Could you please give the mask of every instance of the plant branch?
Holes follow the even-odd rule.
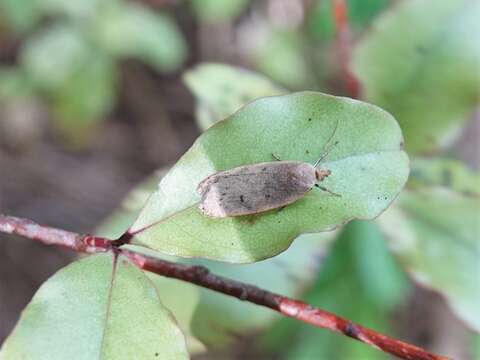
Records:
[[[332,15],[333,16],[336,28],[336,46],[338,59],[343,77],[344,87],[350,97],[355,98],[359,98],[361,89],[360,82],[350,69],[351,53],[351,37],[348,19],[348,8],[346,0],[333,0]]]
[[[48,245],[56,245],[68,248],[77,252],[81,252],[92,253],[108,251],[115,243],[107,239],[88,235],[83,235],[55,228],[40,225],[28,219],[2,215],[0,213],[0,232],[17,235],[44,243]]]
[[[230,279],[210,273],[208,269],[202,266],[194,266],[171,262],[143,254],[121,247],[128,238],[121,238],[122,240],[110,240],[105,238],[78,234],[54,228],[43,226],[26,219],[0,215],[0,232],[18,235],[50,245],[57,245],[66,247],[78,252],[96,253],[97,252],[114,251],[127,257],[141,269],[164,276],[184,281],[249,302],[275,310],[285,316],[291,317],[317,327],[324,328],[350,337],[383,351],[407,360],[444,360],[448,358],[430,353],[425,350],[415,346],[389,337],[328,312],[312,306],[306,303],[264,290],[252,285]]]

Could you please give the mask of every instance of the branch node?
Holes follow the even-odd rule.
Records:
[[[195,278],[198,279],[204,278],[206,276],[210,273],[209,269],[203,266],[199,265],[196,265],[191,267],[191,269],[194,274]]]
[[[359,334],[359,330],[357,326],[354,324],[350,322],[348,322],[345,326],[344,331],[343,329],[344,334],[348,336],[353,338],[358,339]]]

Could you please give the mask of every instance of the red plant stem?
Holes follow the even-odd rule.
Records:
[[[314,326],[327,329],[350,337],[403,359],[412,360],[447,360],[448,358],[430,353],[425,350],[410,344],[394,339],[325,311],[298,300],[293,299],[261,289],[255,286],[230,279],[210,273],[208,269],[202,266],[194,266],[171,262],[153,257],[120,247],[126,242],[87,235],[82,235],[54,228],[43,226],[26,219],[0,215],[0,232],[18,235],[50,245],[57,245],[66,247],[78,252],[85,252],[92,253],[110,251],[114,251],[127,257],[141,269],[164,276],[181,280],[245,301],[270,308],[284,315],[304,322]]]
[[[333,16],[336,28],[336,44],[338,59],[343,76],[344,86],[349,96],[353,98],[360,98],[360,82],[350,69],[351,53],[351,39],[348,18],[348,7],[345,0],[333,0]]]
[[[55,228],[43,226],[27,219],[1,215],[0,213],[0,232],[17,235],[34,240],[36,240],[48,245],[56,245],[68,248],[78,252],[95,253],[109,250],[112,246],[112,241],[104,238],[87,235],[83,235]]]

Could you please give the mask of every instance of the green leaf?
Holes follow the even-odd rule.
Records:
[[[480,96],[480,45],[477,35],[480,31],[480,1],[450,0],[439,1],[435,0],[416,1],[405,0],[377,20],[371,31],[359,44],[354,52],[353,67],[364,87],[366,99],[390,111],[398,120],[405,135],[407,150],[414,152],[434,150],[442,145],[452,129],[461,125],[479,102]]]
[[[191,5],[195,14],[201,21],[209,23],[218,23],[227,22],[232,20],[244,11],[249,4],[250,0],[227,0],[229,1],[221,0],[190,0]]]
[[[402,188],[408,176],[408,156],[401,150],[403,141],[399,126],[389,114],[374,106],[358,101],[311,92],[303,92],[284,96],[263,98],[249,104],[224,121],[220,122],[208,129],[160,182],[158,190],[153,194],[130,230],[134,235],[132,242],[168,254],[185,257],[201,257],[232,262],[252,262],[273,256],[285,250],[300,233],[328,230],[353,218],[375,218],[388,206]],[[296,202],[279,211],[278,209],[256,215],[219,219],[210,218],[201,214],[198,208],[200,197],[196,190],[199,183],[211,174],[238,166],[268,161],[272,161],[272,152],[284,160],[301,160],[312,163],[324,152],[324,147],[333,133],[336,144],[320,167],[332,170],[332,174],[322,184],[332,191],[341,194],[340,198],[315,189]]]
[[[307,50],[307,45],[301,33],[297,31],[288,31],[271,29],[268,37],[255,52],[253,60],[258,70],[264,73],[275,82],[294,89],[303,89],[306,87],[315,85],[315,79],[312,71],[307,63],[305,54]]]
[[[114,56],[138,58],[160,71],[172,71],[179,67],[186,57],[187,50],[185,41],[174,21],[166,14],[153,12],[137,3],[121,3],[117,6],[111,6],[98,17],[96,27],[97,37],[103,48],[111,52]]]
[[[259,74],[240,68],[222,64],[208,63],[198,65],[184,74],[184,81],[187,86],[197,98],[197,120],[203,131],[218,121],[223,119],[232,114],[245,104],[257,98],[261,97],[284,94],[289,91],[274,84],[267,78]]]
[[[140,270],[123,257],[115,260],[113,254],[101,254],[84,258],[62,269],[42,285],[22,314],[18,324],[3,346],[0,355],[1,360],[20,359],[102,359],[131,359],[135,358],[152,359],[157,357],[163,359],[188,359],[184,337],[170,314],[160,302],[156,289]]]
[[[68,80],[72,77],[75,72],[87,60],[91,50],[87,40],[81,32],[73,26],[66,23],[57,23],[30,37],[24,44],[20,53],[20,61],[24,69],[26,75],[37,88],[48,91],[55,91],[64,87]]]
[[[353,24],[353,28],[360,28],[366,25],[377,15],[388,6],[392,3],[392,0],[347,0],[349,21]]]
[[[384,240],[375,223],[355,221],[348,224],[334,244],[323,266],[321,267],[314,285],[304,298],[311,304],[380,331],[390,332],[387,319],[394,307],[406,298],[408,291],[407,279],[388,251]],[[286,354],[285,359],[387,359],[388,357],[379,351],[349,339],[288,319],[281,319],[261,341],[269,347]]]
[[[109,57],[99,51],[95,52],[92,51],[88,60],[81,64],[74,72],[64,86],[53,95],[53,102],[55,114],[64,122],[60,125],[64,128],[70,128],[74,131],[78,131],[78,127],[84,125],[88,125],[92,122],[100,119],[108,113],[113,107],[115,95],[115,66]]]
[[[468,324],[473,328],[480,332],[480,310],[478,306],[478,300],[480,296],[480,284],[478,280],[480,275],[480,244],[478,235],[480,234],[480,202],[478,196],[465,196],[446,189],[438,188],[419,188],[414,191],[403,191],[396,204],[380,217],[378,221],[389,238],[392,250],[396,253],[404,266],[418,283],[438,291],[444,295],[455,312]]]

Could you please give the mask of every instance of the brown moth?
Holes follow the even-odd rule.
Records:
[[[313,164],[297,161],[278,161],[276,162],[267,162],[237,167],[229,170],[216,173],[203,180],[198,186],[197,190],[202,197],[199,207],[203,214],[211,217],[220,218],[238,216],[258,213],[285,206],[294,202],[302,197],[315,186],[334,195],[338,195],[316,184],[330,175],[332,171],[317,169]]]
[[[199,207],[204,215],[217,218],[231,217],[258,213],[277,208],[281,208],[296,201],[301,198],[315,186],[335,196],[340,196],[317,184],[331,174],[330,170],[317,169],[318,164],[328,155],[331,147],[313,164],[299,161],[280,161],[276,156],[272,154],[278,161],[274,162],[266,162],[242,166],[213,174],[199,183],[197,190],[201,196]],[[338,121],[334,130],[326,144],[333,138],[338,126]]]

